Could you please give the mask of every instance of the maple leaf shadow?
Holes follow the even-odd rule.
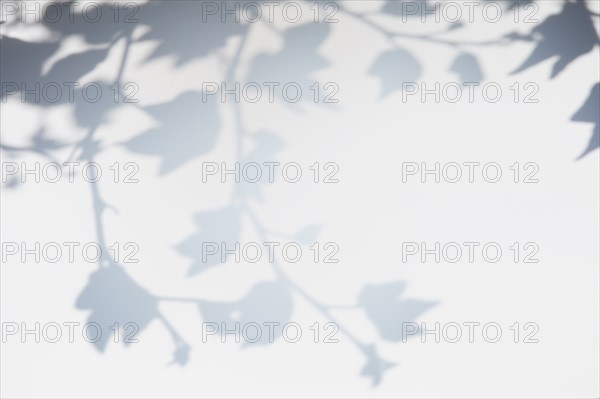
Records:
[[[231,205],[222,208],[210,211],[202,212],[195,216],[195,220],[198,230],[178,245],[177,250],[183,255],[194,260],[188,272],[190,277],[205,271],[208,269],[222,264],[221,253],[219,249],[223,246],[228,249],[234,248],[240,237],[242,213],[241,208]]]
[[[407,287],[407,283],[403,281],[393,281],[375,284],[365,284],[358,296],[358,306],[366,315],[375,328],[382,339],[392,342],[405,342],[409,338],[418,336],[420,329],[415,322],[421,315],[436,305],[438,302],[420,300],[403,297]],[[362,344],[360,348],[365,356],[366,361],[361,371],[361,375],[372,379],[372,385],[376,386],[381,383],[385,372],[395,366],[395,364],[382,358],[378,353],[376,345],[372,344]],[[411,328],[406,327],[409,323]]]
[[[86,285],[77,297],[75,305],[77,309],[90,312],[84,332],[88,341],[92,343],[99,352],[104,352],[109,341],[126,345],[139,342],[140,334],[153,321],[160,321],[171,336],[174,344],[173,359],[170,364],[178,364],[184,366],[188,361],[191,348],[183,339],[172,325],[159,311],[159,299],[129,276],[121,265],[110,261],[104,261],[102,266],[91,274]]]
[[[505,36],[512,40],[534,41],[537,45],[527,59],[511,73],[517,74],[551,58],[557,58],[552,68],[551,78],[555,78],[570,64],[580,57],[586,54],[599,44],[598,37],[591,14],[584,0],[566,0],[560,13],[551,15],[534,27],[530,34],[524,35],[513,33]]]
[[[159,316],[157,300],[144,288],[131,279],[120,265],[111,263],[105,267],[100,268],[91,274],[87,284],[79,295],[75,304],[78,309],[91,311],[87,320],[88,323],[97,323],[100,327],[100,335],[94,343],[95,347],[100,351],[104,351],[108,342],[113,338],[110,328],[117,322],[122,329],[127,323],[133,323],[129,331],[124,331],[125,334],[146,328],[150,322]],[[123,341],[126,345],[134,338],[125,336]],[[91,331],[90,335],[95,334]]]
[[[284,148],[284,142],[278,135],[265,131],[259,131],[248,136],[253,147],[249,152],[243,155],[241,160],[243,165],[251,165],[255,164],[262,165],[266,162],[273,162],[276,158],[280,150]],[[264,200],[264,188],[269,185],[269,178],[268,174],[258,170],[258,168],[254,168],[251,175],[248,171],[248,179],[242,179],[235,187],[236,193],[239,197],[252,198],[260,202]]]
[[[289,83],[297,83],[303,91],[299,101],[308,101],[314,98],[310,91],[315,82],[314,73],[328,66],[328,61],[318,52],[321,46],[331,31],[331,27],[327,24],[308,24],[297,27],[293,27],[283,32],[283,48],[274,54],[259,54],[254,57],[248,75],[248,82],[276,82],[280,85],[275,91],[276,95],[281,99],[282,87]],[[319,98],[323,98],[323,86],[324,82],[320,82],[319,91]],[[294,98],[293,90],[290,89],[290,97]]]
[[[214,2],[181,0],[152,0],[143,7],[139,14],[139,18],[142,23],[150,27],[149,31],[141,37],[139,41],[158,41],[159,45],[151,52],[147,59],[149,60],[166,56],[175,56],[177,66],[196,58],[203,57],[215,50],[224,46],[228,38],[246,33],[248,26],[240,23],[239,10],[236,15],[231,14],[223,16],[218,10],[219,3]]]
[[[404,298],[403,295],[406,288],[406,283],[401,281],[378,284],[366,284],[359,295],[358,303],[364,310],[367,316],[375,326],[383,339],[390,341],[401,341],[406,333],[403,329],[406,323],[413,323],[416,318],[426,311],[436,305],[436,303],[408,298]]]
[[[198,305],[204,323],[211,323],[224,338],[227,332],[237,331],[236,338],[243,343],[243,347],[268,345],[281,338],[283,333],[288,334],[287,327],[284,332],[284,327],[290,320],[293,307],[293,302],[289,286],[282,281],[257,282],[246,295],[235,301],[199,301]],[[293,339],[298,332],[290,329],[289,336]]]
[[[125,143],[126,148],[133,152],[145,155],[157,156],[161,159],[160,170],[161,175],[169,173],[195,158],[209,151],[215,145],[219,129],[219,125],[217,101],[213,96],[209,96],[205,99],[202,92],[186,92],[170,102],[144,108],[148,113],[157,120],[159,126],[135,137]]]
[[[591,152],[600,147],[600,83],[597,83],[592,89],[588,98],[577,112],[572,116],[571,121],[593,123],[595,126],[591,137],[587,147],[584,152],[577,158],[580,159]]]

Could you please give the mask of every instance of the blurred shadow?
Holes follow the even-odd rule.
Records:
[[[583,158],[586,155],[600,147],[600,83],[597,83],[592,89],[589,96],[582,106],[573,116],[570,120],[577,122],[584,122],[593,123],[595,126],[590,140],[588,146],[578,158],[579,159]]]
[[[594,26],[591,15],[584,0],[566,1],[563,8],[559,14],[552,15],[535,27],[529,35],[523,38],[518,35],[510,36],[517,39],[533,40],[538,43],[530,56],[512,73],[515,74],[523,71],[553,57],[559,57],[552,69],[551,78],[555,77],[565,69],[568,65],[579,57],[591,51],[598,43],[598,35]]]
[[[143,62],[149,63],[160,58],[171,57],[177,67],[221,51],[226,46],[240,42],[237,53],[229,62],[229,71],[234,71],[252,24],[238,23],[232,14],[224,21],[214,17],[204,20],[205,1],[160,0],[138,5],[117,22],[105,17],[98,23],[90,23],[77,12],[72,22],[65,19],[57,23],[40,22],[52,35],[44,42],[30,42],[3,34],[0,38],[0,59],[2,98],[21,95],[22,82],[28,90],[35,83],[76,82],[104,62],[115,44],[125,41],[125,51],[116,81],[120,81],[130,46],[149,41],[158,43]],[[203,100],[203,92],[187,91],[166,103],[138,108],[156,120],[156,126],[123,143],[129,152],[160,158],[160,176],[174,172],[187,163],[204,155],[213,149],[224,122],[221,107],[213,95]],[[90,312],[88,322],[98,323],[105,333],[117,322],[124,335],[132,332],[125,323],[134,323],[141,332],[154,320],[160,321],[170,333],[175,346],[173,363],[184,365],[188,362],[191,348],[159,311],[159,302],[165,299],[153,295],[130,277],[121,265],[110,262],[98,266],[75,301],[76,308]],[[557,58],[550,77],[555,78],[579,57],[592,51],[599,42],[590,13],[583,0],[566,1],[560,13],[550,16],[526,35],[515,33],[505,36],[511,41],[535,42],[534,51],[511,73],[519,73],[551,58]],[[330,65],[320,50],[332,32],[332,25],[310,23],[283,30],[271,29],[283,40],[283,48],[275,53],[260,53],[250,60],[248,80],[258,82],[298,82],[303,88],[312,86],[315,73]],[[270,232],[242,204],[263,198],[263,184],[238,184],[230,202],[217,209],[199,213],[195,219],[197,230],[176,248],[181,254],[191,259],[188,277],[195,276],[222,263],[220,257],[202,258],[204,243],[213,242],[232,248],[240,238],[244,220],[250,219],[261,235]],[[274,322],[282,325],[290,321],[299,288],[280,279],[255,284],[244,297],[231,301],[214,301],[206,299],[191,299],[197,306],[204,321],[225,325],[229,331],[237,324]],[[364,284],[358,298],[358,304],[384,341],[402,341],[402,323],[414,321],[434,306],[436,302],[405,298],[406,282],[390,282],[381,284]],[[380,81],[381,99],[402,88],[405,82],[418,82],[425,66],[409,51],[399,46],[379,53],[367,73]],[[120,104],[109,95],[96,102],[76,100],[73,105],[73,118],[76,123],[89,129],[88,135],[74,146],[80,150],[79,159],[91,161],[103,150],[101,141],[94,137],[94,132]],[[236,126],[236,139],[253,146],[249,152],[238,151],[236,162],[261,162],[275,159],[285,145],[279,136],[267,131],[248,133],[239,120],[240,126]],[[374,385],[379,384],[385,371],[394,365],[379,356],[376,345],[360,341],[345,327],[344,332],[364,355],[366,363],[360,374],[371,378]],[[596,84],[582,106],[572,117],[573,122],[595,123],[592,139],[580,158],[599,148],[599,84]],[[479,82],[486,78],[475,52],[463,52],[458,45],[453,47],[455,57],[450,69],[463,82]],[[31,139],[30,146],[18,147],[2,143],[2,151],[12,156],[28,151],[51,157],[53,151],[71,144],[51,139],[42,128]],[[63,40],[75,36],[82,37],[93,49],[64,57],[56,62],[43,74],[43,65],[56,54]],[[315,241],[321,227],[317,225],[306,225],[290,235],[306,246]],[[103,241],[102,215],[106,205],[97,191],[93,191],[94,213],[99,242]],[[390,1],[384,3],[383,12],[395,16],[405,16],[407,1]],[[67,100],[39,102],[29,94],[23,99],[32,105],[43,107],[63,105]],[[304,299],[325,316],[331,316],[317,299],[303,292]],[[112,336],[104,333],[93,345],[102,353]],[[148,30],[137,39],[132,39],[133,29],[141,24]],[[113,93],[110,82],[98,82],[103,93]],[[271,343],[269,336],[261,336],[256,342],[258,347]],[[107,15],[112,15],[112,3],[98,6]],[[414,2],[432,9],[437,6],[424,0]],[[76,87],[77,98],[83,97],[82,87]],[[117,95],[123,97],[126,93],[119,86]],[[528,4],[532,0],[518,0],[519,5]],[[242,111],[239,104],[233,104],[239,115]],[[69,3],[54,3],[61,7],[69,7]],[[13,181],[2,188],[17,186]],[[436,40],[425,35],[420,40]],[[236,75],[227,72],[227,79]]]

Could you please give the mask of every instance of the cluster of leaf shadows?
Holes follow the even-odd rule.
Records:
[[[41,42],[25,41],[5,34],[0,39],[0,61],[3,98],[6,94],[4,82],[40,83],[77,81],[105,59],[114,45],[125,43],[120,68],[115,71],[115,81],[121,83],[130,47],[149,40],[160,43],[144,62],[168,56],[175,60],[175,68],[213,54],[234,37],[242,37],[235,56],[226,64],[226,81],[232,82],[252,24],[222,22],[215,17],[201,22],[201,1],[163,1],[141,3],[136,18],[149,29],[133,42],[132,31],[138,24],[104,18],[98,23],[89,23],[78,13],[73,21],[41,22],[52,34],[53,39]],[[114,262],[102,261],[74,303],[76,307],[89,312],[88,321],[105,326],[135,322],[142,331],[153,321],[161,322],[171,335],[174,347],[172,362],[183,366],[189,361],[192,347],[158,308],[161,301],[194,302],[203,320],[220,324],[278,322],[282,325],[291,320],[295,298],[302,298],[329,320],[337,322],[334,308],[324,305],[291,279],[277,263],[273,263],[276,279],[255,284],[242,298],[230,301],[214,301],[200,298],[159,297],[133,280],[122,266]],[[477,57],[469,48],[521,41],[535,42],[535,49],[512,73],[518,73],[551,58],[556,58],[550,77],[555,78],[579,57],[595,49],[599,39],[584,1],[565,1],[561,11],[538,24],[526,35],[514,33],[492,43],[456,42],[443,39],[438,35],[418,35],[388,31],[374,23],[369,15],[352,12],[339,3],[343,17],[354,18],[389,38],[394,48],[379,54],[368,72],[382,81],[382,98],[402,88],[402,82],[419,80],[424,66],[411,52],[397,44],[401,39],[426,41],[455,49],[456,55],[450,69],[464,82],[480,82],[486,78]],[[128,151],[160,159],[160,175],[171,174],[186,163],[208,153],[214,147],[221,125],[219,105],[212,95],[205,103],[200,91],[186,91],[167,103],[150,106],[134,105],[157,121],[157,126],[123,143]],[[228,204],[218,209],[198,213],[196,219],[197,231],[178,245],[177,251],[190,259],[189,278],[222,264],[216,261],[203,262],[201,258],[202,242],[224,242],[230,248],[239,240],[243,222],[249,220],[264,241],[272,241],[272,233],[252,208],[263,199],[262,184],[239,184]],[[331,33],[332,25],[312,23],[274,32],[282,36],[284,46],[279,52],[259,54],[253,59],[247,81],[309,82],[314,73],[329,64],[318,50]],[[365,313],[384,341],[399,342],[402,337],[402,323],[415,320],[436,303],[405,297],[406,283],[396,282],[364,285],[355,303],[346,307]],[[34,135],[30,145],[20,147],[1,142],[1,150],[9,157],[17,158],[24,152],[34,152],[52,159],[54,151],[69,148],[72,160],[92,162],[103,149],[102,142],[95,137],[95,131],[120,104],[114,102],[111,96],[103,96],[99,102],[76,101],[72,104],[74,121],[89,133],[74,143],[54,140],[42,129]],[[237,161],[241,162],[274,160],[285,145],[276,133],[266,131],[250,132],[244,127],[240,107],[236,106]],[[341,331],[365,357],[360,373],[379,385],[385,371],[395,364],[380,357],[375,343],[363,342],[338,321]],[[593,137],[581,157],[599,148],[599,87],[597,83],[571,120],[594,124]],[[58,51],[61,41],[73,35],[81,37],[95,49],[62,58],[47,71],[43,71],[43,64]],[[107,254],[102,214],[111,207],[102,199],[98,185],[91,184],[97,240]],[[308,225],[287,236],[308,245],[316,240],[320,226]],[[402,14],[401,0],[388,0],[380,13],[398,17]],[[66,98],[53,103],[32,101],[32,107],[53,107],[65,104]],[[15,20],[2,22],[5,33],[18,24],[30,25]],[[105,350],[110,337],[105,336],[94,345],[101,352]],[[241,150],[243,144],[251,143],[253,150],[247,153]],[[19,182],[12,180],[3,189],[17,188]],[[112,15],[108,4],[101,6],[105,15]],[[263,346],[271,343],[262,339],[251,346]],[[82,87],[76,87],[76,98],[81,98]],[[103,82],[106,93],[111,82]],[[464,29],[461,24],[449,29]],[[56,3],[58,7],[68,7],[63,3]]]

